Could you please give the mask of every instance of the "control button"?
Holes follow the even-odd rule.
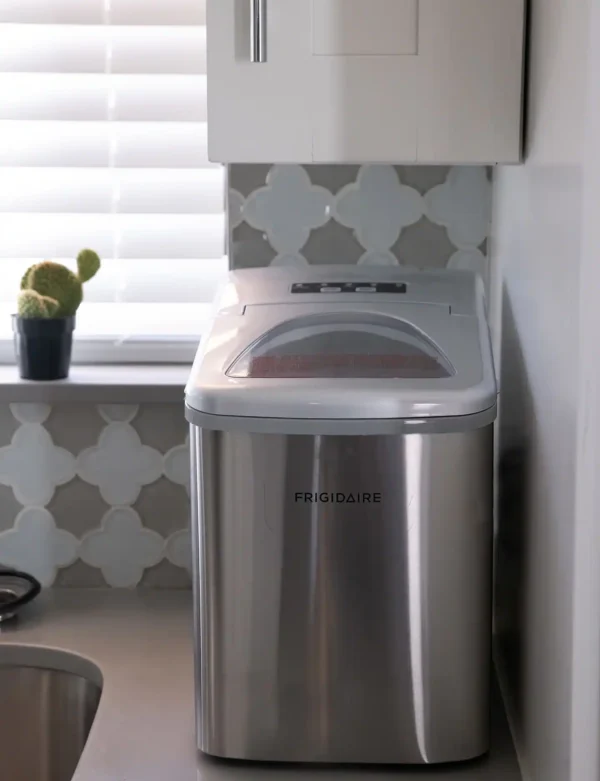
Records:
[[[365,293],[373,293],[377,292],[375,287],[357,287],[354,292]]]
[[[342,292],[342,288],[341,287],[337,287],[325,286],[327,287],[322,287],[320,290],[321,293],[338,293]]]

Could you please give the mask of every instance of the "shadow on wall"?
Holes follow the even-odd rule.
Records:
[[[524,628],[527,624],[526,580],[530,546],[528,530],[528,501],[527,488],[529,481],[532,435],[531,427],[535,425],[532,400],[523,354],[516,329],[511,305],[505,290],[503,297],[503,340],[501,364],[502,392],[500,396],[500,448],[498,511],[495,546],[495,618],[494,622],[496,653],[510,690],[511,706],[518,721],[518,727],[522,728],[524,713],[524,667],[525,663]]]

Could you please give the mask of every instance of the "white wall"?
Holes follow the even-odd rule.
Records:
[[[496,180],[493,250],[503,284],[502,326],[499,523],[498,527],[497,624],[498,647],[514,709],[519,744],[527,775],[536,781],[598,781],[597,743],[600,736],[598,688],[600,673],[600,582],[599,502],[594,483],[600,482],[599,442],[600,282],[600,128],[598,120],[600,57],[600,29],[597,0],[531,0],[527,160],[522,167],[497,169]]]

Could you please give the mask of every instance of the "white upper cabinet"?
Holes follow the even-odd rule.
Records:
[[[216,162],[364,163],[369,162],[414,163],[512,163],[520,161],[521,145],[524,0],[208,0],[208,119],[209,157]]]
[[[311,24],[310,5],[306,0],[208,0],[207,8],[208,101],[209,105],[208,142],[210,159],[217,162],[309,162],[312,158],[311,60],[308,39]],[[264,10],[262,34],[266,50],[266,62],[256,63],[251,60],[251,13],[253,5]]]

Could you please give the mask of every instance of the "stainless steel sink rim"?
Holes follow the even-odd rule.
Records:
[[[3,758],[4,769],[13,781],[71,781],[95,720],[102,693],[101,676],[96,667],[82,658],[44,648],[9,646],[11,653],[0,652],[0,719],[5,727],[0,732],[0,754]],[[90,677],[80,674],[86,666],[88,670],[99,674]],[[2,709],[10,713],[10,719],[2,719]]]
[[[23,644],[18,642],[18,634],[14,634],[15,642],[0,644],[0,669],[7,667],[30,667],[68,673],[85,678],[97,686],[101,691],[104,687],[104,680],[100,668],[88,658],[79,654],[45,645]],[[16,627],[10,626],[5,629],[10,633],[18,631]]]

